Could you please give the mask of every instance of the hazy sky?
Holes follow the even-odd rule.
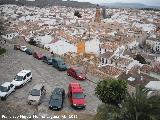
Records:
[[[160,6],[160,0],[76,0],[78,1],[82,1],[85,2],[83,1],[87,2],[98,3],[107,3],[118,2],[122,2],[133,3],[137,2],[135,3],[141,3],[149,5],[153,5]]]

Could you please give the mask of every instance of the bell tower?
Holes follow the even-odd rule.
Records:
[[[95,19],[94,21],[100,23],[101,21],[101,13],[99,5],[97,4],[96,10]]]

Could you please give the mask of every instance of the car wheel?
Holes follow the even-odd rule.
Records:
[[[30,79],[31,82],[32,78],[32,76]]]
[[[23,85],[23,84],[21,84],[20,86],[22,89]]]
[[[28,102],[29,105],[31,105],[31,102]]]
[[[7,96],[3,96],[5,97],[1,98],[1,100],[6,100]]]
[[[12,91],[15,92],[15,89]]]

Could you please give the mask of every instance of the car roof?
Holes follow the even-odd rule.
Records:
[[[62,88],[55,88],[52,93],[53,94],[62,92]]]
[[[32,71],[30,70],[23,70],[21,71],[16,75],[20,76],[24,76],[28,73]]]
[[[32,88],[35,89],[40,90],[44,85],[40,83],[41,84],[37,84]]]
[[[0,86],[7,87],[11,84],[10,82],[6,82],[4,83]]]
[[[27,50],[33,50],[31,48],[27,48]]]
[[[63,61],[63,59],[59,57],[53,57],[53,59],[59,61]]]
[[[73,92],[83,92],[83,90],[79,83],[70,83],[72,91]]]
[[[78,67],[71,67],[71,69],[76,70],[82,70]]]

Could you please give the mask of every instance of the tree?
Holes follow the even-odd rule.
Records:
[[[127,94],[126,98],[125,99],[122,104],[122,107],[117,107],[109,105],[103,105],[103,107],[99,108],[99,110],[95,118],[99,117],[98,116],[102,119],[94,119],[97,120],[160,120],[160,96],[150,96],[149,98],[148,94],[149,90],[141,86],[140,86],[136,88],[136,92],[131,94]]]
[[[141,64],[147,64],[147,63],[144,57],[139,54],[137,54],[134,59],[135,60],[139,61]]]
[[[81,18],[82,17],[80,13],[78,12],[80,11],[75,11],[74,14],[74,16],[78,16],[76,17]]]
[[[123,105],[122,109],[125,110],[124,114],[121,116],[123,116],[123,120],[159,120],[160,118],[160,97],[158,96],[153,96],[149,97],[148,94],[149,90],[141,86],[136,88],[136,93],[134,93],[130,95],[127,96],[126,100]]]
[[[107,104],[116,105],[116,106],[122,102],[122,101],[125,97],[127,92],[127,82],[122,80],[116,80],[111,79],[107,80],[104,80],[99,82],[96,87],[95,92],[95,93],[100,100],[104,103]]]

